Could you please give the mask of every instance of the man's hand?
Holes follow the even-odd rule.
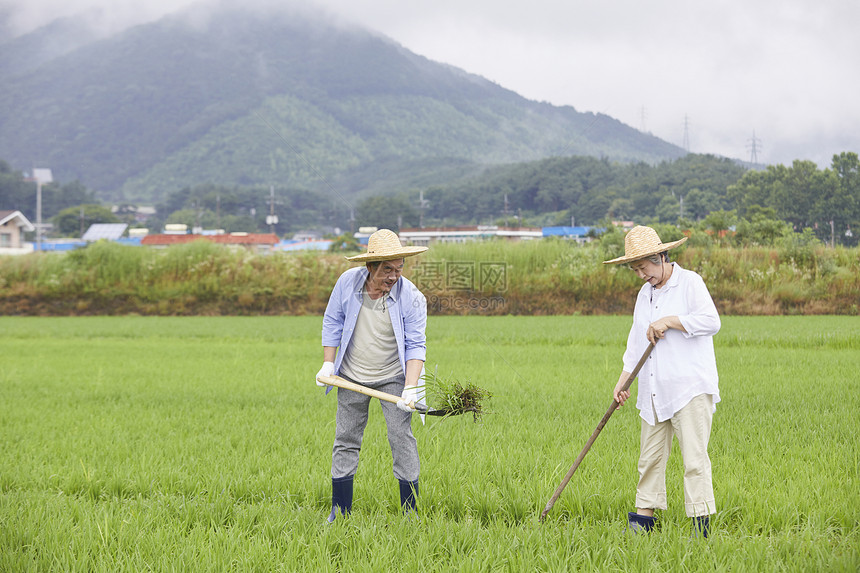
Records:
[[[325,387],[327,385],[319,381],[319,377],[324,377],[331,376],[334,371],[334,362],[325,361],[322,367],[317,374],[315,382],[317,386],[321,387]]]
[[[410,406],[418,399],[418,391],[417,386],[405,386],[404,390],[401,396],[401,400],[396,403],[397,407],[403,411],[410,413],[414,412],[416,409]]]

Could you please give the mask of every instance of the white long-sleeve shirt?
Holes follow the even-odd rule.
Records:
[[[641,418],[651,425],[655,424],[654,411],[661,422],[669,419],[693,398],[701,394],[712,394],[714,404],[720,401],[716,363],[712,337],[720,330],[721,322],[712,298],[703,280],[697,273],[682,268],[673,262],[673,273],[664,286],[658,289],[647,283],[640,289],[635,306],[633,321],[623,359],[624,371],[632,372],[649,343],[646,337],[646,331],[651,323],[665,316],[678,316],[686,332],[675,329],[666,330],[664,338],[658,341],[639,373],[637,405]]]

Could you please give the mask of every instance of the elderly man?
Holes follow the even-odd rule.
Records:
[[[367,253],[347,258],[366,265],[348,270],[340,276],[330,296],[323,320],[322,339],[324,362],[317,378],[337,374],[346,379],[403,398],[396,404],[380,401],[386,422],[389,443],[392,451],[394,476],[399,481],[401,505],[407,512],[415,510],[418,491],[419,465],[417,442],[411,431],[411,403],[419,398],[418,386],[426,355],[426,299],[412,282],[401,276],[405,258],[425,251],[428,247],[403,247],[396,233],[383,228],[369,236]],[[332,507],[328,522],[335,521],[338,511],[345,515],[351,512],[354,476],[357,470],[363,434],[368,418],[369,396],[339,388],[336,419],[336,432],[332,457]]]
[[[668,251],[682,244],[687,238],[664,244],[654,229],[637,225],[625,237],[625,255],[604,264],[627,264],[643,282],[635,303],[632,325],[623,357],[623,370],[612,396],[622,406],[630,394],[621,388],[650,342],[656,345],[639,373],[639,389],[637,403],[641,419],[639,478],[634,512],[628,512],[628,527],[635,532],[649,532],[655,524],[654,510],[667,508],[665,473],[673,436],[678,438],[685,469],[684,476],[685,507],[687,515],[694,519],[695,532],[707,538],[709,531],[709,515],[716,511],[708,446],[716,403],[720,401],[713,337],[720,329],[721,322],[715,305],[701,276],[669,261]]]

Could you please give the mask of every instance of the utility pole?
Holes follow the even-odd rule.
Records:
[[[270,228],[270,233],[275,234],[274,227],[278,222],[278,218],[274,212],[274,187],[272,184],[270,187],[270,214],[267,216],[266,221]]]
[[[425,208],[429,206],[429,201],[424,199],[423,190],[419,191],[419,214],[420,212],[419,228],[424,228],[424,212]]]
[[[38,250],[41,251],[42,241],[42,195],[41,180],[37,178],[36,180],[37,184],[37,222],[36,226]]]

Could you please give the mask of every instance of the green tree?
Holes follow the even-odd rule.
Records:
[[[711,212],[721,209],[721,203],[718,196],[713,191],[704,191],[698,188],[692,188],[684,197],[684,216],[697,220],[702,220]]]
[[[800,229],[809,225],[815,198],[828,194],[826,176],[819,170],[814,162],[806,160],[795,160],[790,168],[780,170],[781,176],[774,188],[772,196],[773,205],[780,217],[792,224],[795,229]]]
[[[680,205],[678,200],[672,194],[666,194],[660,201],[656,209],[656,216],[658,220],[664,223],[671,223],[677,221],[680,215]]]
[[[627,220],[633,217],[635,213],[633,203],[630,199],[622,198],[617,198],[612,201],[609,207],[607,214],[610,218],[617,220]]]
[[[329,252],[341,253],[350,252],[357,252],[361,251],[361,247],[358,241],[352,233],[343,233],[343,234],[336,236],[329,248]]]
[[[217,228],[218,219],[215,212],[203,209],[199,210],[195,209],[180,209],[170,214],[165,221],[169,224],[186,224],[190,230],[198,226],[206,229],[213,229]]]
[[[860,239],[860,159],[856,152],[844,152],[833,156],[832,169],[838,180],[839,192],[845,203],[841,207],[833,206],[845,215],[845,228],[840,230],[843,244],[850,246],[856,245]]]
[[[734,184],[727,187],[726,195],[729,202],[741,217],[745,216],[747,208],[754,205],[761,206],[772,206],[771,199],[771,191],[777,176],[775,170],[769,168],[765,171],[747,171],[741,179]]]
[[[776,246],[782,238],[792,233],[791,226],[786,222],[777,218],[775,210],[771,207],[765,208],[752,204],[747,210],[747,217],[740,220],[737,225],[734,240],[737,244],[748,246]]]
[[[416,210],[407,198],[402,196],[377,196],[367,198],[359,203],[356,210],[356,215],[359,226],[373,226],[390,229],[396,232],[402,227],[417,226],[419,217]]]
[[[720,210],[710,212],[705,218],[702,223],[704,228],[712,231],[717,238],[734,226],[737,220],[737,213],[733,210],[731,211]]]
[[[70,207],[62,210],[53,218],[53,223],[57,232],[66,236],[75,236],[79,237],[88,229],[90,225],[100,223],[117,223],[121,221],[112,213],[109,208],[95,204],[88,204]]]

